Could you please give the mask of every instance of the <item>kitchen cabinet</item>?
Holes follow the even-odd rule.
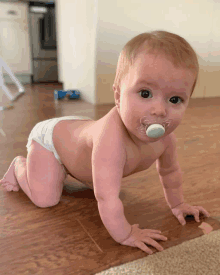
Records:
[[[22,83],[31,83],[32,67],[31,52],[30,41],[30,37],[28,23],[28,3],[0,3],[0,54],[4,60]],[[4,72],[5,83],[11,83],[10,78]]]

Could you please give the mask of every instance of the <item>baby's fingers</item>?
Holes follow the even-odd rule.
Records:
[[[163,247],[151,238],[149,237],[144,237],[140,240],[136,240],[135,243],[134,247],[135,246],[138,247],[140,249],[145,252],[149,254],[153,254],[153,252],[149,247],[145,245],[145,243],[151,245],[151,246],[156,248],[159,251],[163,251]],[[166,237],[162,236],[155,236],[154,238],[162,239],[166,238],[167,239]]]
[[[149,234],[148,232],[148,234],[144,236],[148,237],[152,239],[159,240],[167,241],[167,237],[166,237],[162,235],[157,233],[158,234],[152,233],[154,234]]]
[[[162,232],[160,230],[148,229],[143,229],[147,231],[145,232],[151,233],[155,233],[160,234]]]
[[[144,242],[151,245],[153,247],[154,247],[159,251],[163,251],[163,247],[158,243],[154,240],[148,237],[147,237],[142,241]]]
[[[137,247],[143,251],[151,255],[152,253],[153,255],[153,251],[146,246],[142,241],[136,241],[135,243],[136,247]]]
[[[200,212],[204,214],[206,217],[210,217],[210,215],[203,207],[199,206],[196,208],[198,208]]]
[[[195,210],[194,211],[195,220],[198,222],[200,222],[199,218],[200,212],[203,214],[205,215],[203,216],[209,217],[209,213],[202,207],[201,206],[197,206]]]
[[[177,218],[179,220],[180,224],[185,225],[186,224],[183,214],[182,213],[178,215]]]

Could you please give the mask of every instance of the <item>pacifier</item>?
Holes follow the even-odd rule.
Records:
[[[153,124],[149,126],[146,131],[147,136],[151,138],[158,138],[164,135],[165,131],[165,128],[160,124]]]

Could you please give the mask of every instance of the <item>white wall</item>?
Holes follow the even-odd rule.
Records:
[[[97,52],[97,99],[98,103],[111,103],[114,101],[112,89],[112,85],[114,80],[118,55],[126,42],[135,36],[141,33],[159,29],[169,31],[177,34],[185,38],[193,47],[197,53],[200,64],[200,79],[192,97],[216,96],[220,96],[220,5],[220,1],[206,0],[166,0],[156,0],[152,1],[140,0],[133,1],[125,0],[116,0],[106,1],[100,0],[98,8],[99,14],[99,28],[97,44],[98,51]]]
[[[130,0],[57,0],[56,2],[58,57],[58,63],[59,81],[64,82],[64,89],[79,89],[83,99],[94,104],[107,104],[114,103],[114,95],[112,89],[118,57],[121,50],[127,41],[136,35],[145,32],[158,29],[173,32],[182,36],[189,41],[197,52],[200,65],[199,81],[194,92],[193,97],[213,97],[220,96],[220,6],[220,0],[156,0],[152,1],[148,0],[138,0],[134,1]],[[15,73],[31,73],[32,69],[31,65],[30,46],[27,38],[19,41],[20,34],[18,38],[19,50],[13,59],[11,55],[5,60]],[[22,22],[26,22],[26,26],[22,34],[27,36],[28,32],[27,21],[27,4],[16,3],[0,4],[5,5],[11,5],[18,8],[23,15]],[[1,41],[5,43],[4,32],[6,21],[1,21]],[[23,61],[15,63],[16,58],[22,56]],[[22,42],[27,40],[27,44],[24,48]],[[12,37],[16,37],[15,31]]]
[[[58,41],[60,81],[63,81],[65,88],[77,88],[81,90],[84,99],[95,104],[107,104],[114,103],[114,95],[112,90],[112,86],[114,79],[118,56],[125,43],[133,37],[141,33],[158,29],[173,32],[185,38],[194,48],[198,55],[200,66],[199,80],[193,95],[193,97],[211,97],[220,96],[220,28],[220,0],[156,0],[152,1],[148,0],[138,0],[134,1],[130,0],[84,0],[80,1],[74,0],[57,0],[58,29],[59,37]]]
[[[58,63],[58,69],[59,81],[64,83],[64,89],[79,89],[81,92],[82,99],[94,104],[96,100],[96,89],[95,85],[96,63],[95,59],[97,47],[96,46],[97,10],[97,0],[58,0],[56,3],[57,29]]]
[[[4,60],[15,74],[25,74],[29,75],[33,73],[32,71],[31,48],[30,38],[28,26],[29,25],[28,18],[28,3],[0,3],[0,54]],[[13,10],[17,14],[15,15],[7,14],[9,10]]]

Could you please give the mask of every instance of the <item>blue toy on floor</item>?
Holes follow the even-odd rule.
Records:
[[[65,90],[67,91],[63,90],[55,90],[54,92],[54,96],[55,100],[59,99],[63,99],[66,95],[69,95],[69,99],[78,99],[80,96],[80,92],[77,90]]]

